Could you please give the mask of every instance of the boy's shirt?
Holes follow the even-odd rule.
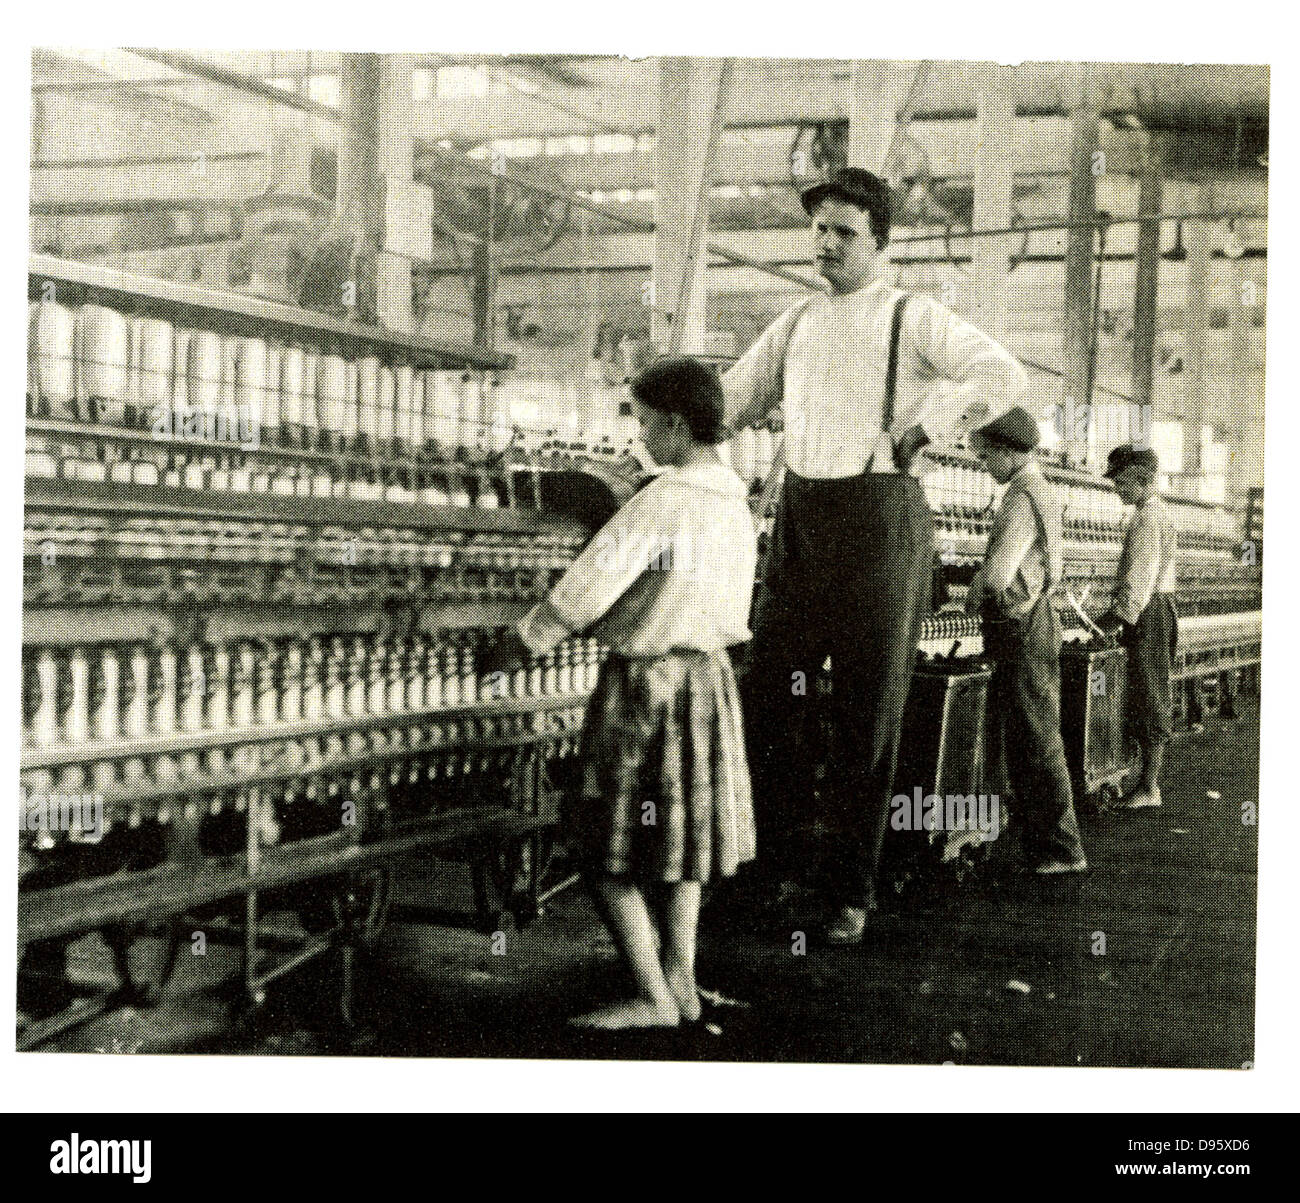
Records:
[[[748,622],[757,556],[756,535],[744,485],[730,468],[721,463],[669,468],[638,491],[590,542],[547,597],[518,624],[519,635],[534,653],[540,655],[574,632],[587,631],[623,656],[659,656],[675,650],[718,651],[750,638]]]
[[[1136,508],[1128,527],[1118,567],[1114,595],[1114,610],[1127,624],[1135,624],[1155,593],[1173,594],[1176,588],[1176,560],[1177,536],[1161,499],[1154,495]]]
[[[1031,460],[1010,479],[989,536],[986,557],[971,586],[968,609],[977,611],[986,597],[992,598],[999,611],[1010,618],[1027,616],[1045,590],[1056,584],[1063,576],[1063,555],[1059,499],[1036,462]]]

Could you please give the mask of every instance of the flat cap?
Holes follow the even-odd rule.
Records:
[[[1139,467],[1154,473],[1159,473],[1159,462],[1155,451],[1149,447],[1133,445],[1120,445],[1111,450],[1108,456],[1107,468],[1103,476],[1113,479],[1129,467]]]
[[[979,428],[972,437],[972,444],[977,447],[980,440],[997,443],[1021,452],[1033,451],[1040,443],[1041,433],[1038,424],[1029,412],[1021,406],[1015,406],[993,421]]]

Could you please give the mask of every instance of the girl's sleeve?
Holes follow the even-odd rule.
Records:
[[[671,562],[672,545],[677,527],[675,508],[664,495],[666,491],[651,485],[634,495],[595,536],[540,605],[536,606],[516,627],[521,638],[534,654],[542,654],[573,633],[586,629],[602,617],[653,562]]]

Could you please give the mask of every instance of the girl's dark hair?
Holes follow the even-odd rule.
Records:
[[[714,445],[725,441],[731,435],[725,424],[725,402],[721,383],[711,367],[690,358],[670,358],[657,361],[644,370],[631,384],[632,395],[643,405],[661,412],[678,414],[685,420],[696,442]]]

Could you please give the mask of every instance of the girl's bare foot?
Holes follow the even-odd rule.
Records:
[[[701,1016],[701,1003],[699,994],[692,971],[684,968],[665,967],[664,973],[670,991],[677,1005],[681,1018],[687,1022],[696,1022]]]
[[[680,1022],[680,1014],[675,1004],[659,1005],[645,999],[638,998],[629,1001],[617,1003],[569,1020],[571,1026],[612,1030],[651,1027],[677,1027]]]

